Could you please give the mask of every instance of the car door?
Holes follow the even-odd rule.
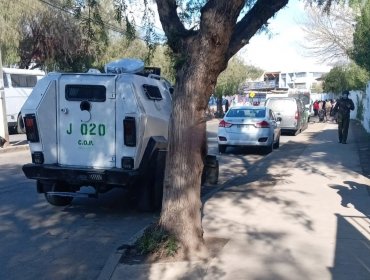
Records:
[[[115,166],[115,77],[114,75],[91,75],[71,74],[61,76],[59,84],[58,125],[58,161],[60,165],[102,168],[109,168]]]
[[[280,123],[278,122],[276,117],[273,111],[271,110],[269,110],[269,118],[273,128],[274,138],[274,142],[276,141],[280,133]]]

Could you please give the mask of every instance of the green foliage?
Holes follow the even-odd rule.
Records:
[[[323,91],[323,87],[321,83],[313,83],[311,88],[311,92],[316,93],[322,93]]]
[[[233,95],[237,93],[242,83],[248,78],[255,79],[262,75],[263,71],[255,67],[245,65],[241,59],[237,57],[233,57],[229,62],[227,68],[220,74],[218,78],[217,83],[215,90],[215,95],[219,97],[225,95]]]
[[[178,250],[179,246],[177,240],[174,236],[168,234],[166,231],[155,225],[153,225],[144,231],[144,234],[136,241],[135,246],[138,250],[140,254],[145,255],[151,254],[159,251],[164,252],[168,256],[174,256]]]
[[[35,17],[40,11],[44,10],[44,8],[39,1],[29,0],[22,0],[14,1],[4,0],[0,0],[0,47],[2,52],[2,56],[3,66],[7,66],[15,64],[19,62],[18,50],[19,42],[21,36],[21,32],[20,21],[25,17]]]
[[[368,72],[354,63],[350,63],[349,65],[341,66],[337,66],[332,69],[324,78],[323,88],[325,92],[341,93],[344,90],[365,90],[366,84],[370,78],[370,76]]]
[[[370,72],[370,1],[366,1],[361,11],[361,15],[357,18],[357,22],[353,39],[354,48],[350,54],[351,58],[359,65],[365,69]]]

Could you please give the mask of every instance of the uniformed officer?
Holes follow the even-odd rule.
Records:
[[[337,112],[338,132],[339,143],[346,144],[347,142],[348,131],[350,119],[350,110],[354,110],[354,104],[352,100],[348,98],[349,93],[350,94],[348,90],[344,90],[341,97],[337,102],[333,110],[335,115]]]

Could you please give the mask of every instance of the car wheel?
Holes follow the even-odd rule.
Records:
[[[46,199],[49,204],[56,206],[65,206],[69,205],[72,201],[74,197],[61,196],[53,195],[49,195],[47,191],[58,192],[69,192],[71,191],[69,185],[64,183],[58,182],[54,183],[46,184],[43,184],[43,189],[45,192],[44,194]]]
[[[277,140],[275,144],[274,142],[273,148],[275,149],[278,149],[280,145],[280,135],[279,135]]]
[[[267,154],[271,153],[273,150],[274,144],[273,140],[270,145],[266,147],[264,147],[264,153]]]
[[[226,151],[227,146],[225,145],[218,145],[219,154],[220,153],[225,153]]]

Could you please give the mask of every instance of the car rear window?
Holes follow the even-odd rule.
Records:
[[[294,110],[296,110],[296,104],[295,100],[287,99],[282,99],[274,100],[272,99],[267,102],[267,106],[272,110],[275,112],[279,112],[289,110],[289,111]]]
[[[264,118],[265,116],[265,109],[235,109],[231,108],[228,112],[226,116],[227,117],[232,117],[249,118]]]

